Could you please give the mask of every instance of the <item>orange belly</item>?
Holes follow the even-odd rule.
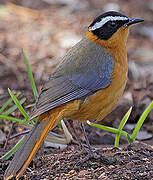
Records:
[[[116,64],[115,67],[112,77],[112,81],[110,86],[104,89],[98,91],[94,94],[86,98],[85,102],[81,102],[83,103],[81,104],[79,110],[70,117],[73,120],[79,120],[83,122],[87,120],[94,120],[99,121],[101,120],[111,112],[119,100],[122,95],[126,84],[127,78],[127,68],[126,63],[124,69],[120,64]]]

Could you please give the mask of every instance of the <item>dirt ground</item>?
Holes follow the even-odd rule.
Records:
[[[0,0],[0,9],[0,108],[9,97],[7,90],[9,88],[15,92],[21,91],[20,98],[26,97],[26,101],[23,105],[29,114],[32,108],[26,108],[27,104],[34,103],[34,99],[28,78],[26,68],[23,60],[22,49],[23,48],[29,60],[38,90],[48,77],[60,61],[60,57],[64,55],[67,51],[70,48],[80,40],[93,18],[105,11],[112,10],[119,11],[130,17],[136,17],[145,19],[144,23],[131,28],[130,34],[127,44],[129,67],[128,82],[122,98],[114,111],[100,123],[106,125],[112,126],[117,128],[123,116],[132,105],[134,107],[125,130],[131,133],[135,124],[144,110],[153,99],[153,4],[153,0],[148,0],[144,1],[132,0],[125,1],[119,0],[112,1],[98,0],[72,0],[68,1],[64,0],[55,1],[49,0],[11,0],[13,1]],[[63,150],[48,148],[41,148],[37,155],[31,163],[25,174],[25,179],[82,179],[129,180],[153,179],[153,112],[152,110],[142,127],[136,142],[129,146],[123,136],[120,141],[120,149],[113,148],[114,140],[114,135],[92,127],[85,125],[86,129],[91,145],[98,148],[96,152],[102,157],[98,159],[90,159],[82,164],[78,164],[79,160],[83,159],[88,154],[84,153],[79,156],[73,155],[81,151],[79,145],[73,144],[69,145]],[[8,141],[9,137],[26,129],[24,127],[15,123],[9,122],[4,119],[0,123],[1,136],[0,141],[0,156],[4,155],[17,142],[19,137]],[[10,161],[0,162],[0,179],[2,179],[5,171]],[[75,122],[76,131],[82,142],[85,141],[79,126]],[[10,116],[23,118],[17,109]],[[60,128],[55,128],[55,132],[61,132]]]
[[[100,156],[100,158],[96,160],[94,159],[90,159],[80,164],[79,160],[85,158],[87,154],[85,153],[79,156],[74,156],[81,151],[76,145],[70,145],[63,151],[52,149],[45,149],[43,153],[39,154],[32,162],[29,167],[22,179],[37,180],[42,179],[40,180],[46,179],[44,180],[51,179],[49,180],[57,179],[55,180],[62,179],[81,179],[79,180],[87,179],[118,180],[124,179],[127,180],[149,180],[153,179],[153,151],[152,147],[140,142],[136,142],[130,146],[125,146],[125,145],[118,149],[111,147],[106,147],[98,146],[97,151]],[[4,170],[8,163],[2,165],[2,169]]]

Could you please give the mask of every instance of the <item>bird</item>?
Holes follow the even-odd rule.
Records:
[[[46,82],[45,82],[37,99],[34,107],[30,116],[30,120],[37,117],[36,123],[30,132],[26,136],[21,146],[15,154],[12,160],[6,170],[3,179],[8,180],[13,177],[19,179],[25,171],[43,142],[49,131],[53,129],[62,119],[67,118],[73,120],[77,120],[84,124],[88,120],[92,120],[99,121],[103,119],[112,111],[122,95],[127,81],[128,68],[126,44],[131,25],[144,21],[144,19],[138,18],[130,18],[118,12],[112,11],[105,12],[93,20],[93,21],[88,27],[83,38],[76,45],[71,48],[61,60],[61,62],[51,74]]]

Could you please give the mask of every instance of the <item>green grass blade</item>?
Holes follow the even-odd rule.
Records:
[[[35,103],[31,104],[30,104],[25,107],[26,108],[30,108],[35,106]]]
[[[116,134],[119,133],[122,135],[127,137],[127,132],[123,131],[119,131],[118,129],[106,126],[98,124],[92,123],[89,121],[87,121],[88,124],[94,127],[104,130],[111,132]]]
[[[35,124],[35,122],[37,119],[38,118],[31,120],[30,123],[33,127]]]
[[[9,98],[0,109],[0,114],[4,111],[7,106],[12,102],[12,98]],[[21,93],[22,92],[19,92],[14,96],[18,97]]]
[[[14,106],[11,107],[6,111],[1,114],[6,116],[14,111],[18,108],[15,104]],[[25,102],[26,98],[24,98],[20,100],[20,104],[23,104]],[[0,118],[0,122],[2,119],[3,118]]]
[[[118,128],[119,132],[119,133],[116,134],[115,141],[115,145],[113,146],[118,147],[119,147],[119,144],[120,134],[121,136],[120,131],[122,131],[122,130],[128,119],[131,113],[132,109],[132,107],[130,107],[130,108],[127,113],[126,113],[122,119],[120,124]],[[128,139],[128,141],[129,141],[129,140]]]
[[[0,118],[3,119],[9,120],[15,122],[19,123],[20,124],[26,124],[27,122],[27,120],[24,120],[24,121],[20,119],[15,118],[10,116],[4,115],[0,115]]]
[[[139,119],[132,134],[131,137],[131,138],[133,142],[136,138],[137,134],[141,127],[144,121],[148,115],[149,113],[153,108],[153,100],[150,104],[145,110]]]
[[[129,144],[131,144],[133,141],[130,136],[131,135],[127,134],[127,139]]]
[[[11,113],[17,109],[18,108],[15,104],[14,106],[10,107],[8,110],[3,113],[3,115],[7,115]],[[24,98],[19,101],[21,105],[22,104],[25,102],[26,98]]]
[[[122,119],[120,124],[118,128],[118,130],[122,130],[128,119],[130,115],[132,110],[132,105],[129,110],[127,112]]]
[[[8,160],[19,148],[22,144],[24,139],[24,135],[13,148],[3,156],[0,158],[0,160]]]
[[[22,54],[23,52],[24,59],[27,69],[28,73],[28,77],[29,77],[33,92],[35,99],[37,99],[38,95],[38,94],[34,80],[32,72],[27,58],[25,53],[23,49],[22,50]]]
[[[11,91],[8,87],[8,89],[9,93],[13,100],[16,105],[27,121],[29,118],[29,116],[28,115],[23,108],[18,100],[15,96]]]

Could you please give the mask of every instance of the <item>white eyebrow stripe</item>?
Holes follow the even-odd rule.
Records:
[[[108,16],[103,18],[102,18],[100,22],[96,22],[93,26],[89,27],[90,28],[88,29],[92,31],[97,29],[101,27],[109,21],[115,21],[124,20],[122,21],[127,20],[129,19],[127,17],[115,16]]]

